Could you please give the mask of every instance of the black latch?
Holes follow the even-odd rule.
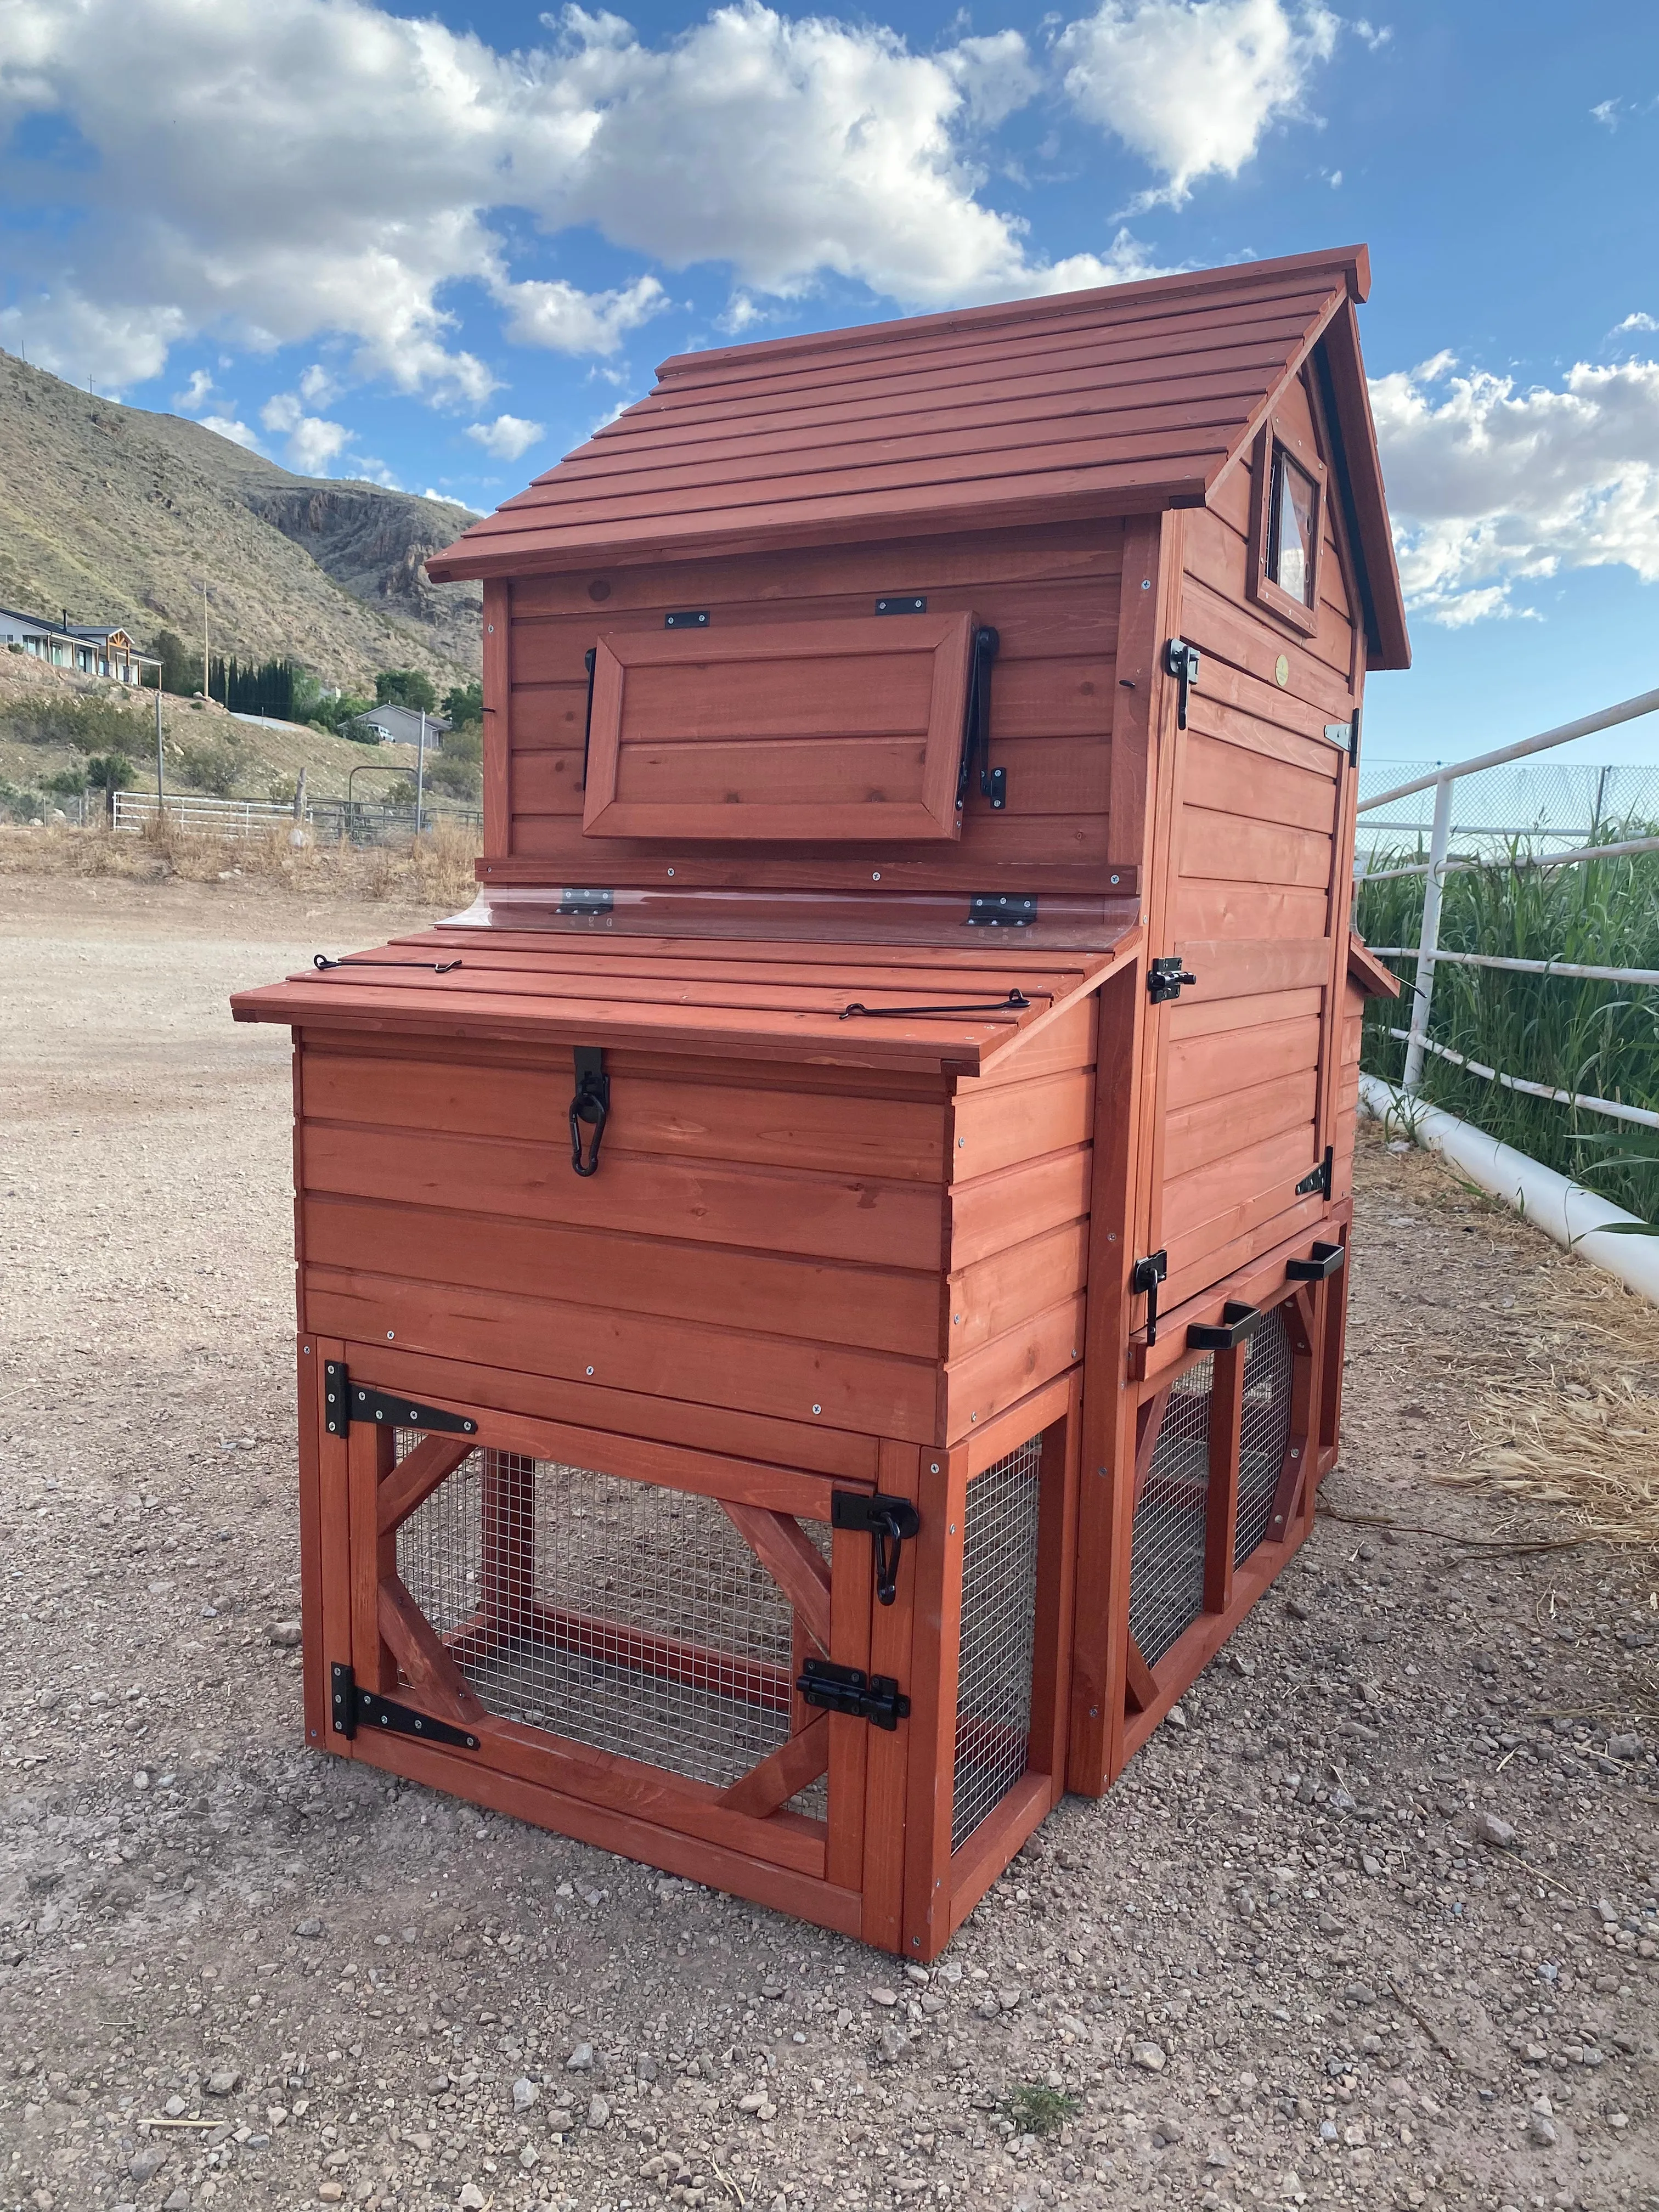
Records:
[[[1148,998],[1154,1005],[1178,1000],[1182,986],[1195,987],[1198,980],[1195,975],[1185,969],[1182,961],[1178,956],[1156,958],[1150,962],[1147,976]]]
[[[1224,1305],[1221,1324],[1189,1324],[1186,1341],[1189,1350],[1218,1350],[1235,1348],[1255,1335],[1264,1317],[1257,1307],[1237,1301],[1229,1301]]]
[[[967,927],[1013,927],[1031,926],[1038,919],[1038,900],[1036,895],[988,894],[969,896]]]
[[[1158,1286],[1167,1279],[1168,1267],[1167,1249],[1162,1249],[1135,1261],[1131,1276],[1132,1292],[1146,1297],[1146,1341],[1149,1347],[1157,1343]]]
[[[476,1436],[478,1425],[473,1419],[422,1404],[403,1397],[351,1382],[345,1363],[325,1362],[325,1425],[327,1434],[344,1437],[352,1421],[367,1422],[389,1427]]]
[[[1004,811],[1006,804],[1006,778],[1004,768],[992,769],[989,761],[991,669],[1000,646],[999,634],[994,628],[978,627],[973,639],[956,805],[958,813],[966,803],[975,751],[980,757],[979,787],[994,811]]]
[[[480,1748],[480,1738],[457,1727],[357,1686],[353,1667],[336,1662],[332,1667],[332,1730],[349,1740],[355,1737],[360,1723],[390,1733],[416,1736],[427,1741],[475,1751]]]
[[[833,1491],[831,1523],[834,1528],[870,1533],[874,1543],[877,1596],[883,1605],[890,1606],[896,1600],[897,1574],[902,1540],[917,1535],[921,1522],[915,1505],[905,1498],[884,1495]]]
[[[881,597],[875,601],[875,613],[878,616],[887,616],[925,613],[928,608],[926,596],[908,594]]]
[[[1306,1259],[1293,1259],[1286,1263],[1286,1279],[1298,1281],[1320,1281],[1327,1279],[1339,1271],[1345,1264],[1346,1247],[1340,1243],[1316,1242],[1312,1247],[1311,1256]]]
[[[614,893],[610,888],[565,888],[561,890],[560,902],[556,910],[561,915],[599,915],[611,914],[614,907]]]
[[[887,1731],[895,1731],[898,1720],[909,1717],[910,1702],[894,1678],[866,1675],[863,1671],[812,1656],[805,1657],[795,1689],[806,1702],[824,1710],[865,1719]]]
[[[665,614],[665,629],[705,629],[709,626],[710,617],[708,611],[673,611]]]
[[[1333,1148],[1328,1146],[1322,1163],[1302,1178],[1295,1186],[1296,1195],[1320,1194],[1328,1200],[1332,1190],[1334,1159]]]
[[[610,1111],[610,1079],[604,1070],[602,1048],[578,1046],[574,1048],[575,1089],[569,1110],[573,1170],[579,1176],[590,1177],[597,1172],[601,1142]],[[584,1159],[582,1124],[592,1126],[592,1143]]]
[[[1188,690],[1197,688],[1200,665],[1200,654],[1197,647],[1177,636],[1166,641],[1164,661],[1166,672],[1176,679],[1178,685],[1177,712],[1177,727],[1183,732],[1188,726]]]

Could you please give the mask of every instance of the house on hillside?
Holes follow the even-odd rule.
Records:
[[[421,741],[422,718],[421,712],[395,703],[376,705],[355,719],[358,729],[376,732],[381,743],[418,746]],[[452,726],[446,719],[433,713],[424,715],[426,746],[441,750],[442,736]]]
[[[57,666],[133,684],[142,683],[143,669],[161,666],[157,659],[140,653],[130,635],[118,626],[59,623],[15,610],[0,607],[0,647],[17,649]]]

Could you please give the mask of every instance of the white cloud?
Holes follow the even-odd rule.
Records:
[[[1067,65],[1064,88],[1081,114],[1112,132],[1166,177],[1165,185],[1142,194],[1136,205],[1182,204],[1201,178],[1237,175],[1273,124],[1304,116],[1304,95],[1316,65],[1330,58],[1340,27],[1338,18],[1311,0],[1104,0],[1094,15],[1069,24],[1057,41],[1057,51]]]
[[[518,283],[501,283],[495,296],[512,311],[506,334],[515,342],[570,354],[612,354],[628,334],[671,304],[658,279],[646,275],[628,287],[600,294],[586,293],[565,282],[528,280]]]
[[[191,373],[185,390],[173,395],[173,405],[188,413],[194,414],[206,404],[215,387],[215,380],[210,371],[198,368]]]
[[[1484,617],[1525,612],[1516,587],[1572,568],[1626,565],[1645,582],[1659,583],[1659,361],[1571,368],[1559,387],[1517,388],[1513,380],[1476,372],[1458,374],[1454,359],[1443,352],[1420,367],[1374,380],[1371,392],[1407,596],[1427,618],[1455,628]]]
[[[260,421],[268,432],[287,438],[286,458],[290,467],[301,475],[324,475],[349,443],[352,434],[341,423],[305,413],[296,392],[275,393],[260,410]]]
[[[544,425],[504,413],[489,423],[477,422],[468,427],[465,434],[495,458],[507,462],[517,459],[531,447],[545,438]]]
[[[458,336],[458,287],[494,301],[513,342],[606,355],[668,303],[654,275],[593,292],[537,273],[521,248],[526,218],[548,239],[579,225],[665,269],[724,263],[736,289],[793,299],[831,275],[910,307],[942,306],[1115,277],[1119,249],[1051,262],[1030,251],[1023,222],[984,204],[979,140],[1039,91],[1040,72],[1018,32],[969,36],[925,55],[880,23],[786,15],[754,0],[733,0],[678,36],[650,44],[617,16],[572,9],[548,22],[544,46],[507,54],[476,35],[358,0],[262,0],[257,8],[204,8],[192,0],[9,0],[0,88],[0,137],[30,114],[69,121],[94,157],[72,180],[82,220],[63,237],[46,278],[19,258],[0,336],[67,375],[121,386],[156,375],[173,343],[204,334],[240,350],[344,341],[338,368],[309,368],[297,393],[318,422],[344,382],[372,376],[434,401],[479,410],[498,380]],[[1300,0],[1115,0],[1065,35],[1074,96],[1165,172],[1178,198],[1198,174],[1236,169],[1272,118],[1292,113],[1334,19]],[[1197,81],[1170,84],[1160,67],[1166,55]]]
[[[246,424],[239,419],[215,413],[210,413],[198,418],[204,428],[251,451],[259,451],[259,441],[256,433]]]
[[[1638,310],[1626,316],[1616,327],[1619,331],[1652,332],[1659,330],[1659,319]]]
[[[1622,103],[1614,97],[1595,105],[1589,111],[1592,118],[1610,130],[1617,130],[1618,110]]]

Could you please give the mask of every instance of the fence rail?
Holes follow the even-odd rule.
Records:
[[[184,828],[231,837],[264,836],[276,825],[295,819],[292,804],[168,793],[160,803],[164,818]],[[112,823],[115,830],[140,831],[155,822],[159,801],[155,793],[118,791],[113,794]]]
[[[162,804],[164,819],[193,833],[239,840],[265,836],[283,825],[303,829],[315,838],[362,845],[390,843],[415,834],[415,810],[376,801],[320,799],[308,803],[298,818],[292,803],[167,793]],[[142,832],[156,821],[158,804],[155,793],[117,791],[113,795],[112,825],[117,831]],[[422,810],[422,827],[428,830],[442,823],[477,830],[483,820],[479,810],[453,805],[435,806],[428,799]]]

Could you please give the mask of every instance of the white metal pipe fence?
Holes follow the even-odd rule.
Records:
[[[1362,867],[1356,882],[1388,880],[1421,874],[1425,878],[1425,900],[1418,946],[1411,955],[1417,962],[1401,1089],[1409,1096],[1420,1089],[1424,1060],[1431,1048],[1429,1035],[1445,875],[1492,864],[1449,858],[1454,789],[1461,780],[1659,711],[1659,688],[1515,744],[1403,782],[1361,802],[1360,812],[1371,812],[1431,788],[1435,796],[1427,862],[1379,872],[1374,878]],[[1659,849],[1659,837],[1585,847],[1567,854],[1537,856],[1533,865],[1561,866]],[[1634,983],[1645,979],[1647,971],[1608,970],[1604,979]],[[1562,1096],[1552,1090],[1539,1095]]]

